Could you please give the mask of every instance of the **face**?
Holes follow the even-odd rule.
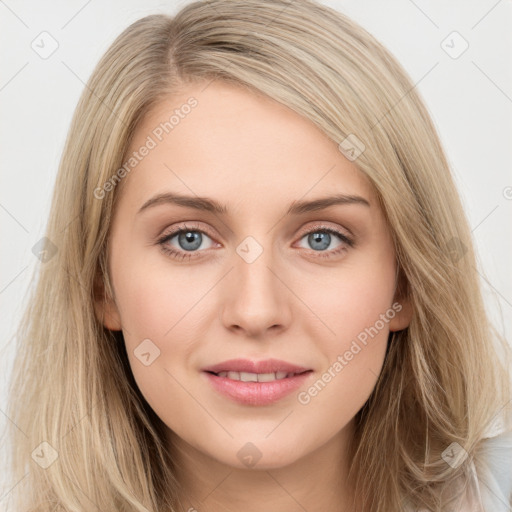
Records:
[[[370,183],[324,134],[309,121],[276,102],[231,85],[213,82],[204,90],[204,84],[191,85],[153,109],[137,129],[128,154],[138,151],[140,159],[123,181],[111,229],[109,267],[115,298],[99,311],[105,327],[123,332],[133,376],[146,400],[168,428],[169,438],[226,465],[242,468],[256,460],[259,468],[278,468],[303,458],[343,435],[374,388],[384,360],[389,332],[408,326],[407,308],[396,299],[396,263],[391,235]],[[171,132],[161,128],[177,110]],[[337,195],[338,202],[317,202]]]

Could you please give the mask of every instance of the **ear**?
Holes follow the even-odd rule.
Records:
[[[121,331],[122,329],[121,319],[118,308],[112,295],[105,290],[105,284],[101,272],[98,272],[95,279],[94,286],[94,305],[96,317],[103,326],[112,331]]]
[[[389,323],[390,331],[399,331],[408,327],[412,318],[414,311],[411,299],[410,300],[409,286],[406,278],[401,269],[400,268],[397,279],[397,284],[392,308],[396,313]]]
[[[413,308],[409,300],[398,300],[393,303],[396,307],[392,308],[397,312],[395,316],[390,320],[389,325],[390,331],[400,331],[408,327],[412,318],[413,314]]]

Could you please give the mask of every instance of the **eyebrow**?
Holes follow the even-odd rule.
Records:
[[[159,194],[147,200],[141,207],[137,213],[137,215],[150,208],[165,204],[174,204],[180,206],[222,215],[228,212],[227,207],[212,199],[204,197],[193,196],[189,196],[168,192]],[[370,206],[368,200],[360,196],[354,195],[337,194],[332,196],[306,201],[294,201],[289,207],[285,215],[298,215],[309,212],[325,209],[331,206],[337,205],[358,204]]]

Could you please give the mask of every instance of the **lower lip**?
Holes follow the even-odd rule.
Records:
[[[207,372],[203,372],[206,376],[213,387],[222,394],[241,404],[250,405],[268,405],[274,403],[288,395],[299,388],[304,382],[311,375],[312,371],[308,371],[288,378],[267,382],[246,382],[233,380],[226,377],[221,377]]]

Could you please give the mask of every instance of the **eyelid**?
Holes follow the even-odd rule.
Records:
[[[200,223],[196,221],[189,222],[183,222],[173,226],[172,229],[162,231],[162,234],[157,237],[159,241],[164,238],[172,237],[181,232],[188,231],[195,231],[200,232],[207,235],[211,238],[215,238],[211,231],[207,228],[201,227]]]
[[[338,225],[331,226],[328,222],[322,221],[312,221],[314,222],[301,229],[298,236],[301,238],[306,235],[316,230],[329,230],[341,235],[349,239],[355,238],[351,230],[345,227]],[[342,232],[346,230],[346,233]]]

